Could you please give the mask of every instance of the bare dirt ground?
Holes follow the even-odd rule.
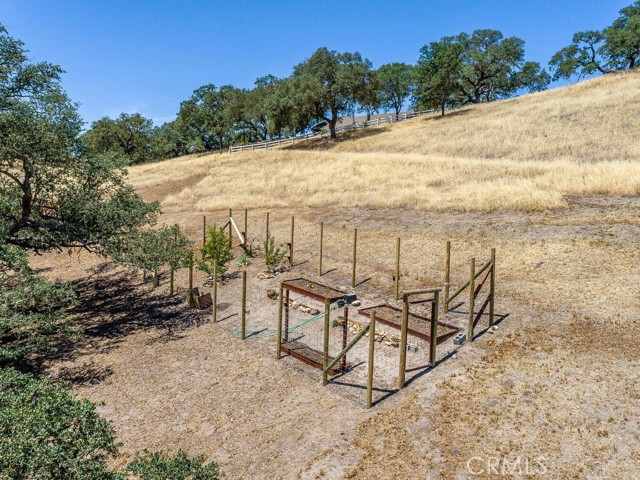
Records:
[[[185,448],[219,462],[229,478],[390,478],[475,478],[500,478],[500,468],[519,457],[521,476],[526,477],[525,460],[538,478],[638,478],[640,472],[640,290],[640,197],[571,199],[571,208],[532,213],[513,212],[437,213],[401,209],[271,209],[271,228],[278,241],[288,241],[290,216],[296,215],[296,268],[272,280],[257,280],[263,262],[259,256],[249,270],[249,328],[275,323],[278,306],[264,295],[283,278],[302,276],[317,279],[318,222],[325,221],[325,273],[319,281],[338,288],[349,285],[352,229],[359,228],[358,292],[365,306],[378,302],[392,302],[392,277],[396,236],[402,238],[401,289],[442,284],[445,241],[453,241],[453,286],[466,280],[470,255],[484,261],[491,247],[497,247],[497,312],[503,319],[495,333],[482,335],[427,373],[416,375],[407,387],[365,410],[363,390],[340,385],[321,386],[320,372],[288,358],[276,362],[273,339],[238,340],[232,330],[238,323],[240,278],[236,276],[219,289],[219,323],[212,324],[210,311],[187,310],[183,294],[168,298],[167,272],[162,272],[162,286],[153,290],[139,275],[86,255],[49,255],[33,258],[33,265],[52,277],[75,282],[81,301],[74,314],[85,327],[88,336],[46,363],[49,374],[72,381],[76,395],[103,403],[100,411],[114,423],[123,445],[120,463],[125,463],[135,449]],[[201,241],[202,213],[206,213],[210,222],[225,223],[225,212],[174,212],[163,215],[164,223],[179,223],[198,245]],[[249,236],[263,242],[265,210],[249,211]],[[186,288],[186,271],[177,274],[177,285]],[[202,291],[202,274],[195,279]]]

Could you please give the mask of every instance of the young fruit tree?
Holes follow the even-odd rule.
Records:
[[[286,253],[282,245],[276,246],[274,237],[269,233],[264,243],[265,263],[267,268],[270,273],[275,273],[281,266],[284,260]]]
[[[215,224],[207,229],[207,240],[204,246],[200,250],[202,259],[197,261],[198,268],[211,276],[213,273],[214,263],[217,264],[217,273],[220,275],[225,273],[228,268],[228,264],[233,258],[233,254],[230,246],[229,237],[225,231],[224,227],[218,228]]]

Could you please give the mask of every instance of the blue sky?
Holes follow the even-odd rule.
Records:
[[[250,87],[256,78],[269,73],[279,76],[288,76],[293,66],[322,46],[341,51],[359,51],[377,66],[394,61],[416,63],[421,46],[444,36],[481,28],[499,28],[506,36],[517,35],[526,41],[527,59],[541,62],[545,66],[553,53],[568,43],[574,31],[600,29],[611,23],[621,9],[633,0],[455,0],[391,1],[330,0],[312,1],[238,1],[228,2],[193,0],[172,1],[154,0],[55,0],[0,0],[0,20],[12,35],[24,41],[34,61],[46,60],[61,65],[66,71],[63,84],[73,100],[80,103],[80,113],[88,123],[106,115],[114,116],[122,112],[139,112],[159,123],[173,119],[182,101],[197,87],[207,83]]]

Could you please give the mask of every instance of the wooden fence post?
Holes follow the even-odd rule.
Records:
[[[207,233],[206,228],[206,215],[203,215],[203,248],[206,244]]]
[[[286,288],[284,296],[284,342],[288,342],[289,338],[288,336],[289,330],[290,305],[291,304],[290,299],[290,290]]]
[[[173,264],[170,263],[170,295],[171,297],[174,293],[174,277],[175,273],[174,272],[175,270]],[[178,233],[177,230],[174,234],[174,241],[177,246]]]
[[[396,241],[396,250],[395,273],[395,286],[394,297],[396,301],[399,300],[399,287],[400,265],[400,243],[401,241],[399,236]]]
[[[290,256],[289,258],[290,268],[293,268],[294,264],[294,236],[295,222],[295,218],[293,215],[291,218],[291,227],[290,248]]]
[[[328,374],[325,370],[328,364],[329,350],[329,339],[330,317],[330,302],[329,298],[325,298],[324,313],[324,328],[323,351],[323,373],[322,382],[323,386],[326,386],[328,382]]]
[[[402,313],[401,336],[399,348],[400,350],[398,389],[402,389],[404,387],[405,379],[406,363],[407,341],[407,336],[409,312],[409,298],[407,294],[403,294],[403,309]]]
[[[439,311],[439,291],[434,292],[434,299],[433,299],[431,315],[430,336],[430,359],[429,361],[431,366],[434,366],[436,362],[437,338],[438,313]]]
[[[320,225],[320,229],[319,250],[319,276],[322,276],[322,272],[323,252],[323,222],[321,222]]]
[[[228,232],[229,238],[229,248],[232,248],[232,226],[231,222],[232,214],[232,209],[229,209],[229,223],[228,227],[229,233]]]
[[[278,323],[276,335],[277,344],[276,359],[281,359],[281,342],[282,330],[283,308],[283,284],[281,281],[279,291],[279,304]]]
[[[371,408],[372,404],[373,375],[374,371],[374,365],[375,337],[375,310],[372,310],[370,314],[369,344],[368,366],[367,387],[367,391],[366,404],[367,408]]]
[[[357,232],[358,232],[357,228],[354,229],[353,240],[352,265],[352,275],[351,284],[352,288],[355,288],[356,284],[356,272],[357,250]]]
[[[248,211],[249,210],[245,209],[244,214],[244,231],[243,236],[244,234],[245,245],[247,246],[249,245],[248,238]]]
[[[153,273],[153,279],[152,284],[154,289],[155,288],[159,286],[159,282],[158,269],[159,268],[155,267]]]
[[[494,313],[495,291],[495,265],[496,249],[492,247],[491,252],[491,260],[492,266],[491,264],[490,283],[490,292],[489,315],[489,326],[493,326],[494,322]]]
[[[451,246],[451,242],[447,240],[446,246],[445,269],[444,288],[443,311],[445,315],[448,311],[448,303],[450,288],[450,262]]]
[[[469,308],[468,323],[467,336],[469,342],[473,342],[474,320],[474,307],[475,279],[475,257],[472,257],[470,261],[470,270],[469,293]]]
[[[213,302],[212,309],[212,317],[213,323],[217,323],[217,281],[218,277],[217,270],[217,260],[214,260],[213,269],[213,293],[212,304]]]
[[[193,308],[194,304],[193,293],[193,268],[194,264],[193,257],[193,252],[192,250],[190,254],[189,269],[189,282],[188,301],[188,305]]]
[[[241,340],[244,340],[246,337],[246,292],[247,278],[247,274],[246,270],[243,270],[242,275],[242,296],[241,309],[242,307],[241,316]]]

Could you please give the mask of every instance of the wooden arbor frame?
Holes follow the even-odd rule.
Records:
[[[425,289],[402,292],[402,297],[403,305],[401,331],[399,372],[398,385],[398,389],[402,389],[405,385],[406,363],[407,341],[410,311],[409,313],[410,298],[419,295],[433,295],[431,309],[430,336],[430,345],[429,366],[435,365],[436,355],[436,350],[438,341],[437,330],[438,324],[439,296],[442,288],[433,288],[431,289]]]
[[[468,288],[468,293],[469,311],[468,315],[467,336],[469,342],[473,342],[474,330],[485,311],[489,306],[489,327],[493,326],[494,322],[495,288],[496,276],[495,270],[496,258],[496,249],[492,247],[490,259],[478,270],[476,270],[476,257],[470,258],[470,264],[469,279],[451,295],[449,295],[450,267],[450,242],[447,242],[447,250],[445,268],[444,313],[449,312],[451,302]],[[476,300],[488,279],[489,281],[489,291],[485,300],[476,315],[474,311]],[[476,285],[476,281],[484,272],[484,276]]]
[[[344,298],[345,293],[323,284],[304,278],[297,278],[281,282],[280,286],[278,323],[276,335],[277,346],[276,359],[282,358],[282,351],[307,364],[323,371],[323,385],[327,384],[329,374],[335,374],[347,367],[346,359],[348,324],[348,303],[344,307],[343,338],[342,353],[334,359],[329,360],[330,305]],[[289,325],[290,291],[324,303],[323,352],[319,352],[302,343],[288,341]],[[340,366],[336,365],[340,359]]]
[[[358,310],[359,315],[367,316],[375,314],[375,321],[388,326],[401,330],[399,388],[403,388],[405,381],[405,372],[428,367],[435,364],[437,345],[441,344],[459,332],[461,328],[442,322],[438,321],[439,296],[441,289],[437,288],[402,292],[403,310],[384,304]],[[422,367],[418,367],[406,370],[406,355],[408,334],[414,336],[430,343],[429,364]],[[430,318],[410,313],[410,304],[431,303],[431,314]],[[429,322],[430,329],[429,335],[414,328],[420,323]],[[431,294],[433,298],[411,301],[411,297]]]

